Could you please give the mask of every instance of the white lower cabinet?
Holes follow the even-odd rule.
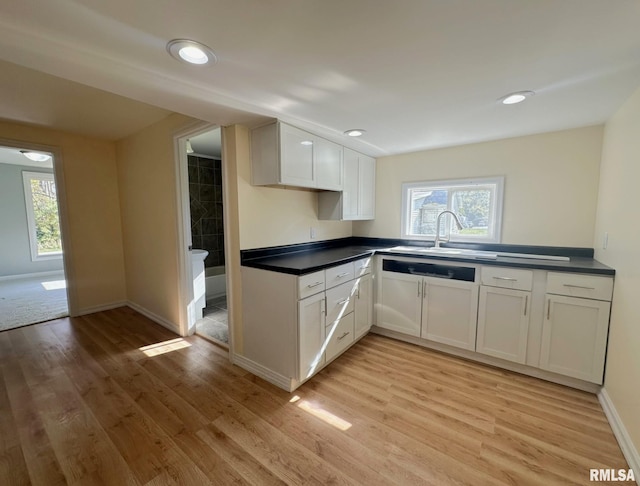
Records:
[[[540,360],[540,368],[567,376],[602,385],[603,380],[613,284],[613,278],[589,275],[549,272],[547,276],[546,294]]]
[[[423,301],[421,325],[421,337],[433,341],[464,349],[475,350],[476,332],[476,324],[478,305],[478,285],[473,283],[444,280],[438,280],[434,278],[425,278],[423,284]]]
[[[509,367],[505,361],[517,364],[516,370],[538,376],[541,370],[550,372],[544,376],[552,381],[576,385],[577,381],[568,380],[557,375],[596,384],[603,383],[613,283],[613,277],[566,272],[554,272],[486,265],[478,266],[397,257],[380,260],[376,304],[376,328],[394,331],[393,337],[402,339],[402,335],[428,347],[438,343],[474,352],[463,356],[494,364]]]
[[[339,355],[351,345],[355,339],[355,317],[353,311],[341,318],[333,324],[326,327],[326,338],[327,342],[326,351],[326,358],[328,362]]]
[[[400,273],[383,271],[381,275],[381,290],[379,298],[379,313],[376,326],[412,336],[420,336],[421,328],[422,301],[421,297],[423,277]]]
[[[401,260],[383,262],[383,269],[381,276],[379,301],[377,306],[378,312],[377,326],[404,334],[418,337],[464,349],[474,350],[475,346],[478,293],[478,286],[475,282],[475,269],[471,267],[464,269],[469,271],[471,281],[454,280],[445,269],[457,269],[453,265],[424,264]],[[414,273],[431,273],[436,266],[440,269],[444,269],[445,278],[420,276]]]
[[[337,357],[368,331],[372,323],[372,292],[371,259],[367,258],[301,276],[268,271],[242,266],[243,310],[243,349],[241,353],[237,353],[235,363],[290,392],[315,374],[330,361]]]
[[[299,378],[303,380],[311,376],[324,364],[325,356],[323,352],[323,348],[325,340],[325,293],[320,293],[299,301],[298,306],[298,322]]]
[[[543,328],[540,367],[549,371],[595,383],[602,384],[605,360],[609,321],[610,303],[605,301],[554,295],[547,295],[547,306]]]
[[[354,330],[356,339],[367,333],[371,327],[373,319],[373,282],[371,274],[366,274],[357,279],[355,299],[355,307],[354,311],[355,325]]]
[[[530,315],[531,292],[525,291],[491,287],[482,285],[480,289],[476,349],[477,352],[510,361],[524,364],[526,360],[527,341]]]
[[[529,326],[530,320],[534,274],[532,270],[503,267],[483,266],[481,270],[482,274],[480,291],[476,348],[477,352],[505,360],[522,364],[526,364]]]

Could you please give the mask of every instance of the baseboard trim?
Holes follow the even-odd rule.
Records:
[[[107,304],[79,309],[78,312],[73,313],[72,317],[78,317],[99,312],[106,311],[125,306],[127,305],[127,301],[120,301]]]
[[[546,371],[532,366],[511,362],[478,353],[474,351],[466,350],[408,335],[376,326],[372,326],[371,331],[372,333],[388,337],[420,346],[427,349],[430,349],[476,362],[526,375],[595,394],[599,392],[601,386],[596,384]]]
[[[5,281],[25,279],[27,278],[42,277],[56,276],[58,275],[64,277],[64,270],[57,270],[55,271],[37,272],[33,273],[23,274],[4,276],[0,276],[0,281]]]
[[[124,305],[126,305],[136,311],[153,321],[171,331],[179,335],[180,335],[179,326],[164,318],[150,311],[142,306],[131,301],[127,301]]]
[[[633,469],[637,484],[640,486],[640,455],[632,441],[612,401],[605,388],[602,388],[598,394],[598,399],[602,407],[625,458],[632,469]]]
[[[277,373],[239,354],[233,354],[232,363],[273,384],[289,392],[293,391],[294,385],[291,379]]]

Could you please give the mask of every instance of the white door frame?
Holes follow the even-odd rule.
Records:
[[[58,207],[58,213],[61,235],[63,254],[62,252],[63,265],[65,276],[67,300],[69,316],[78,316],[78,307],[76,277],[72,259],[67,257],[73,254],[68,217],[68,205],[66,195],[64,172],[64,161],[60,147],[25,141],[10,139],[0,138],[0,145],[3,146],[18,149],[23,149],[51,153],[52,157],[53,169]]]
[[[186,149],[186,140],[190,138],[218,128],[223,129],[218,125],[206,122],[197,122],[174,134],[175,163],[177,206],[178,266],[180,282],[179,287],[179,306],[180,310],[179,329],[180,335],[185,336],[195,333],[195,313],[193,289],[193,281],[190,248],[192,244],[190,210],[188,171],[188,159]],[[227,194],[227,182],[224,156],[222,160],[223,193]],[[223,205],[225,227],[228,223],[228,204]],[[229,353],[231,358],[233,352],[232,339],[233,332],[229,332]],[[225,244],[225,260],[228,261],[228,246]],[[231,292],[231,288],[227,284],[227,293]],[[225,271],[228,284],[229,275]],[[229,319],[229,327],[233,324]],[[224,154],[224,139],[223,142],[222,140]]]

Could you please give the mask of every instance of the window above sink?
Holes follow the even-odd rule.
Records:
[[[459,219],[463,228],[459,229],[450,215],[445,215],[440,228],[440,238],[450,236],[450,241],[460,242],[493,243],[500,243],[503,197],[504,177],[414,182],[402,184],[402,239],[435,240],[438,215],[444,211],[453,211]]]

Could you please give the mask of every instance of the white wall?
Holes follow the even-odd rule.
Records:
[[[388,237],[398,238],[401,234],[401,183],[406,182],[505,175],[505,180],[502,243],[554,246],[592,247],[598,185],[603,126],[596,126],[563,131],[379,158],[377,162],[376,187],[376,217],[374,221],[353,223],[353,233],[357,236]]]
[[[607,123],[605,127],[595,234],[596,259],[616,269],[616,275],[612,308],[605,380],[605,387],[635,446],[636,451],[640,450],[640,350],[640,308],[637,301],[640,294],[640,230],[639,226],[640,204],[640,192],[638,185],[640,178],[640,88]],[[608,245],[606,251],[602,246],[604,232],[609,232]]]
[[[52,169],[40,168],[0,163],[0,235],[0,277],[50,271],[63,271],[63,265],[62,258],[32,261],[31,256],[22,171],[34,172],[53,173]]]

